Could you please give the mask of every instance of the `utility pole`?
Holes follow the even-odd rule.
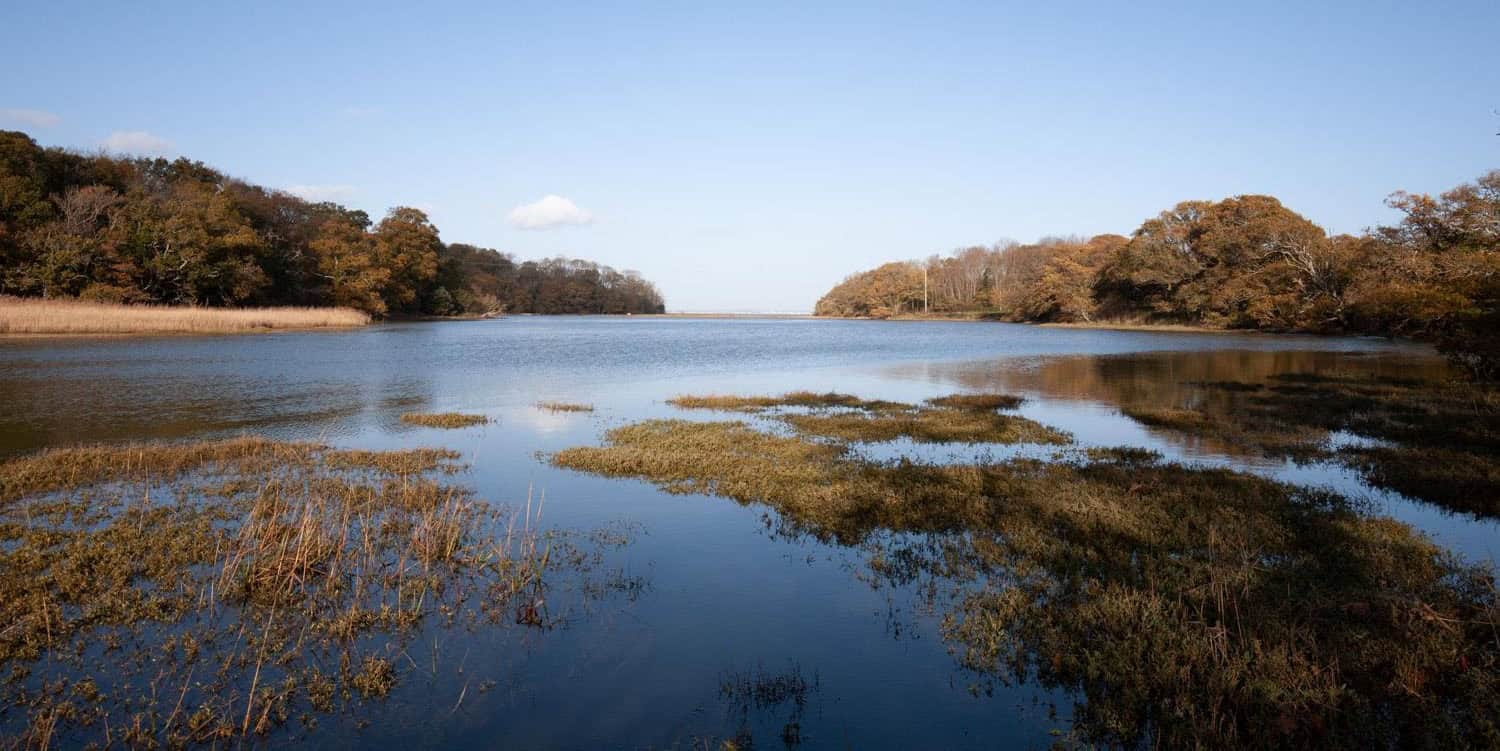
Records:
[[[928,268],[927,264],[923,264],[924,290],[924,315],[929,314],[929,301]]]

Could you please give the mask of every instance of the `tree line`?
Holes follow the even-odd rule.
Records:
[[[1386,202],[1402,214],[1401,222],[1357,235],[1332,235],[1270,196],[1246,195],[1218,201],[1185,201],[1144,222],[1131,236],[1055,237],[1028,244],[1006,243],[965,248],[924,260],[889,263],[848,277],[816,302],[816,315],[879,318],[921,313],[976,315],[1023,322],[1092,322],[1117,320],[1273,331],[1388,335],[1427,340],[1477,376],[1500,378],[1500,169],[1437,196],[1396,192]]]
[[[364,212],[329,202],[315,202],[232,178],[197,161],[117,157],[41,147],[25,133],[0,130],[0,294],[119,302],[234,306],[267,305],[350,306],[377,316],[474,315],[497,313],[662,313],[665,302],[653,284],[636,274],[585,261],[560,258],[520,262],[507,253],[469,245],[444,243],[424,211],[408,207],[394,207],[376,223]]]

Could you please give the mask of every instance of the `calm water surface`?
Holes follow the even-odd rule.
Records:
[[[1118,413],[1120,403],[1184,406],[1203,396],[1195,381],[1259,380],[1282,372],[1440,374],[1443,363],[1425,349],[1377,340],[1068,330],[997,324],[750,319],[736,320],[518,317],[492,321],[391,324],[350,332],[228,337],[0,342],[0,456],[80,442],[197,438],[253,433],[368,448],[443,446],[462,450],[472,467],[465,479],[485,498],[521,504],[544,495],[543,524],[568,529],[629,528],[633,542],[609,555],[613,581],[583,598],[560,629],[473,634],[426,646],[444,659],[412,659],[399,688],[367,726],[334,720],[300,733],[323,745],[634,747],[689,747],[698,739],[749,730],[761,747],[780,747],[786,727],[795,722],[803,746],[935,748],[1049,745],[1053,729],[1066,728],[1071,696],[1027,685],[997,687],[959,670],[937,632],[943,604],[921,585],[874,580],[860,550],[783,537],[764,510],[713,497],[665,495],[647,483],[599,478],[550,468],[544,453],[596,441],[606,428],[647,417],[716,418],[715,414],[682,414],[662,403],[673,394],[831,390],[909,401],[962,390],[1001,390],[1029,397],[1022,414],[1073,432],[1083,446],[1142,445],[1180,461],[1231,466],[1301,483],[1331,486],[1417,526],[1470,560],[1496,560],[1498,525],[1370,489],[1344,468],[1266,460],[1219,445],[1141,426]],[[868,447],[870,454],[938,459],[1048,452],[1022,447],[926,447],[899,443]],[[463,432],[414,428],[398,422],[405,411],[483,412],[495,422]],[[731,687],[756,677],[779,677],[802,689],[785,696],[747,696]],[[532,406],[540,399],[592,402],[593,414],[550,413]]]

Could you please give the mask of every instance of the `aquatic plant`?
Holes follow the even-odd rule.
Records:
[[[1022,397],[1007,394],[985,393],[964,393],[928,399],[927,403],[936,407],[985,411],[1000,409],[1014,409],[1025,401]]]
[[[553,412],[593,412],[595,408],[592,404],[560,401],[540,401],[535,404],[537,408]]]
[[[923,540],[891,555],[871,555],[871,573],[901,583],[923,574],[948,582],[955,592],[942,629],[962,666],[996,681],[1031,680],[1077,693],[1073,735],[1081,743],[1129,747],[1492,747],[1500,742],[1500,599],[1492,570],[1460,563],[1402,522],[1362,514],[1344,498],[1227,470],[1179,466],[1137,449],[1095,450],[1071,462],[1016,460],[986,464],[881,463],[862,459],[845,444],[763,432],[744,422],[656,421],[610,429],[599,447],[571,448],[552,457],[558,466],[653,481],[669,492],[705,492],[775,508],[784,532],[874,549],[892,534]]]
[[[395,659],[409,639],[435,628],[551,625],[559,615],[546,610],[551,578],[588,571],[604,537],[575,542],[569,534],[537,531],[530,507],[524,512],[490,504],[442,478],[460,470],[457,453],[443,450],[349,451],[313,444],[242,438],[210,442],[59,449],[0,463],[0,637],[0,667],[10,678],[0,685],[0,735],[19,745],[41,747],[120,742],[130,746],[189,745],[269,732],[298,716],[354,709],[400,685],[403,671]]]
[[[1070,443],[1073,439],[1068,433],[1048,427],[1027,418],[988,411],[965,409],[925,409],[904,413],[869,414],[859,413],[815,414],[788,414],[779,418],[799,433],[834,438],[847,441],[880,442],[905,437],[918,442],[929,443],[967,442],[1062,444]]]
[[[832,392],[793,391],[777,396],[695,395],[681,395],[667,400],[668,404],[683,409],[703,409],[725,411],[758,412],[779,408],[790,407],[814,409],[844,408],[877,411],[902,410],[911,409],[911,405],[879,400],[865,400],[851,395]]]
[[[456,429],[489,423],[490,419],[483,415],[468,414],[453,412],[444,413],[408,413],[401,415],[400,420],[405,423],[426,427]]]

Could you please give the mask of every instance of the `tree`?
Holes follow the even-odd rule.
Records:
[[[1267,265],[1301,254],[1320,252],[1325,238],[1323,231],[1270,196],[1249,195],[1216,202],[1186,201],[1144,223],[1115,259],[1101,271],[1101,289],[1120,295],[1134,307],[1153,315],[1174,320],[1235,327],[1254,327],[1257,322],[1249,309],[1267,290],[1267,277],[1261,273]]]
[[[1423,194],[1394,193],[1387,202],[1404,214],[1401,224],[1377,230],[1379,263],[1362,264],[1358,303],[1362,317],[1379,327],[1433,338],[1441,350],[1475,376],[1486,379],[1500,378],[1500,169],[1435,197]]]
[[[317,238],[309,245],[316,262],[316,274],[327,282],[330,300],[334,305],[351,307],[362,310],[376,316],[383,316],[389,311],[383,292],[390,286],[391,270],[379,264],[374,241],[360,225],[346,219],[328,218],[322,225]]]
[[[411,207],[396,207],[377,225],[374,234],[378,264],[389,271],[389,277],[382,294],[388,310],[396,312],[416,312],[419,297],[436,276],[438,268],[438,254],[442,245],[437,229],[432,225],[424,212]]]
[[[198,161],[84,155],[40,146],[25,133],[0,131],[0,294],[79,296],[108,301],[243,305],[254,304],[349,305],[378,315],[489,313],[509,309],[528,312],[664,312],[661,293],[638,275],[583,261],[556,259],[517,265],[512,257],[489,249],[443,244],[437,229],[421,211],[404,207],[393,208],[373,230],[367,213],[328,202],[316,203],[232,178]]]

